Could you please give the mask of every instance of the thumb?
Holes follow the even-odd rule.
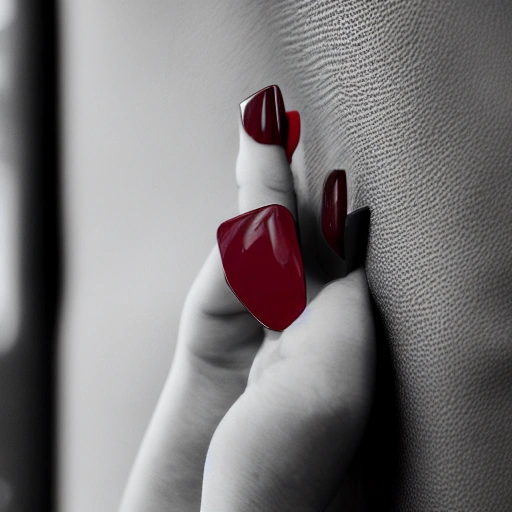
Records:
[[[347,293],[347,288],[358,289],[361,275],[331,283],[308,306],[303,315],[283,333],[272,359],[265,360],[265,367],[258,370],[244,393],[232,407],[219,425],[210,444],[204,472],[201,512],[245,512],[266,511],[323,512],[335,496],[363,433],[370,406],[373,386],[374,347],[373,330],[364,293],[359,302],[354,303],[354,293]],[[360,323],[371,325],[361,329]]]

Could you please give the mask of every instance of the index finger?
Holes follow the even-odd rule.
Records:
[[[293,178],[286,152],[289,132],[289,124],[285,109],[281,91],[275,84],[259,91],[241,103],[240,108],[241,113],[239,127],[240,145],[236,169],[237,181],[239,189],[238,196],[240,213],[242,213],[271,204],[278,204],[286,207],[296,219],[296,211],[295,194]]]

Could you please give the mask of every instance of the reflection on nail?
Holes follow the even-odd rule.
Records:
[[[288,119],[286,115],[282,93],[277,85],[272,85],[257,92],[240,104],[242,123],[246,132],[255,140],[260,143],[279,145],[284,147],[288,137]]]
[[[282,331],[292,323],[302,312],[306,305],[306,291],[304,269],[294,220],[289,210],[280,205],[274,204],[245,213],[225,222],[218,228],[217,239],[227,282],[235,294],[253,316],[266,327],[273,330]],[[251,241],[249,245],[245,242],[249,237]]]

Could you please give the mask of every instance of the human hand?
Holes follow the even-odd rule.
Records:
[[[360,268],[344,278],[330,281],[314,257],[306,257],[305,268],[309,303],[299,318],[281,333],[265,330],[240,303],[226,283],[218,248],[214,247],[188,295],[182,315],[178,344],[172,369],[133,471],[122,506],[122,512],[134,510],[158,511],[169,510],[214,512],[245,511],[325,511],[336,495],[363,432],[371,403],[375,357],[374,335],[369,296],[364,271]],[[240,145],[237,167],[240,214],[271,203],[283,205],[298,219],[293,176],[283,146],[259,143],[249,136],[240,122]],[[303,247],[316,244],[313,240],[302,238]]]

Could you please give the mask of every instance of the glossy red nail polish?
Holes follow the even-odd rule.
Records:
[[[329,244],[338,254],[341,258],[345,257],[344,243],[345,227],[345,222],[347,215],[347,194],[346,175],[344,170],[334,170],[328,177],[325,183],[324,188],[322,208],[322,231],[325,238]]]
[[[221,224],[217,232],[217,239],[227,282],[235,294],[253,316],[267,328],[278,331],[284,330],[301,314],[306,305],[306,291],[304,271],[294,219],[289,211],[283,206],[274,204],[245,213]]]
[[[288,137],[288,119],[286,115],[282,93],[277,85],[272,85],[257,92],[240,104],[242,123],[247,133],[255,140],[260,143],[280,145],[284,147]]]
[[[298,145],[300,138],[301,128],[301,124],[300,115],[298,111],[290,111],[286,113],[288,121],[288,136],[286,141],[285,148],[287,159],[290,164],[293,154]]]
[[[295,111],[286,112],[281,91],[277,85],[272,85],[257,92],[240,104],[242,123],[247,133],[259,143],[280,145],[285,148],[286,156],[289,164],[300,139],[301,124],[299,112]]]

